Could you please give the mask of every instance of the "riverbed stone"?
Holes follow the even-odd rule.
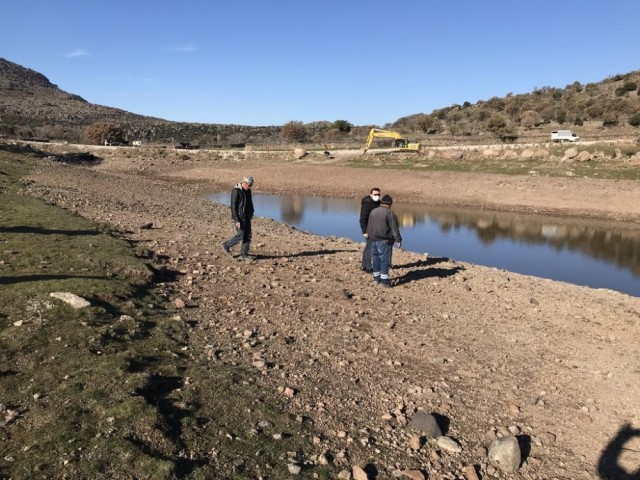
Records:
[[[427,412],[417,411],[412,417],[410,421],[410,426],[421,431],[425,433],[427,437],[432,438],[442,437],[442,432],[438,424],[434,415],[426,413]]]
[[[503,471],[511,473],[515,472],[519,468],[521,461],[521,453],[517,438],[512,436],[497,439],[492,442],[489,448],[488,454],[489,462],[496,467]]]

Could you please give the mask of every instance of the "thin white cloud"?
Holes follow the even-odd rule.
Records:
[[[194,52],[198,50],[193,44],[188,44],[184,45],[180,45],[172,47],[168,50],[171,52]]]
[[[65,57],[70,58],[75,58],[89,55],[89,53],[86,49],[82,48],[78,48],[64,55]]]

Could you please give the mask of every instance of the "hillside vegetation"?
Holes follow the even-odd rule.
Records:
[[[90,103],[80,97],[61,90],[40,73],[0,58],[0,136],[25,139],[33,138],[79,142],[86,127],[99,122],[113,124],[124,132],[126,141],[138,140],[146,143],[169,144],[186,143],[212,147],[278,144],[329,144],[354,147],[361,146],[371,125],[353,126],[347,120],[319,121],[306,124],[294,120],[282,126],[252,126],[177,122],[135,114],[119,109]],[[426,113],[417,113],[403,117],[385,126],[424,142],[432,144],[472,141],[477,143],[547,140],[551,130],[559,128],[574,129],[584,138],[601,139],[637,136],[640,123],[640,101],[638,94],[640,70],[612,76],[600,82],[583,84],[577,81],[563,88],[546,86],[529,93],[456,104]]]

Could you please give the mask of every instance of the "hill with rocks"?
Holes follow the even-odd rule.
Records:
[[[195,143],[206,138],[210,141],[225,140],[229,143],[237,143],[246,138],[264,138],[278,132],[278,127],[263,127],[175,122],[163,119],[135,114],[121,109],[91,103],[78,96],[64,91],[52,83],[42,74],[4,59],[0,57],[0,136],[20,138],[33,138],[78,141],[85,127],[95,123],[104,122],[116,125],[123,129],[130,140],[138,139],[157,142],[186,142]]]

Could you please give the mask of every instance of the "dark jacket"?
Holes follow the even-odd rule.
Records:
[[[230,203],[231,215],[235,223],[252,219],[254,212],[251,189],[245,190],[243,189],[241,184],[237,184],[231,191],[231,205]]]
[[[392,244],[395,242],[402,243],[402,238],[399,231],[397,215],[389,208],[384,207],[380,207],[373,210],[370,215],[367,229],[368,239],[373,242],[382,241],[387,241],[387,243]]]
[[[362,199],[361,203],[360,218],[360,222],[361,230],[363,234],[367,233],[367,228],[368,220],[372,210],[380,206],[380,201],[374,201],[369,194]]]

